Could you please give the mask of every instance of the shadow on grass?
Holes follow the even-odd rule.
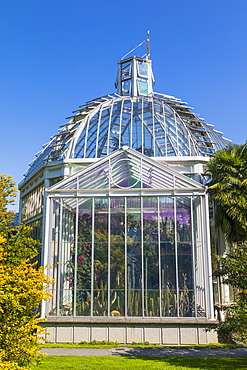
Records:
[[[216,369],[220,370],[235,369],[247,369],[247,359],[244,357],[228,357],[224,358],[216,357],[174,357],[144,356],[132,356],[127,358],[135,360],[140,359],[144,362],[146,361],[150,364],[151,360],[153,364],[155,363],[159,364],[165,363],[163,369],[169,368],[171,365],[177,368],[200,369],[209,370]],[[153,366],[146,366],[147,368]],[[133,366],[134,369],[134,363]]]
[[[247,348],[234,348],[230,349],[230,348],[226,349],[222,348],[199,348],[201,349],[193,348],[194,349],[182,348],[177,349],[175,348],[127,348],[129,349],[123,348],[116,348],[111,352],[115,356],[162,356],[191,357],[215,357],[219,358],[230,357],[247,357]]]

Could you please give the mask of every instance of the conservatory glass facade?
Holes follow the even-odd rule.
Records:
[[[51,247],[47,263],[53,266],[51,276],[56,279],[53,289],[53,297],[46,312],[51,316],[113,316],[146,317],[211,317],[210,304],[204,293],[209,290],[210,279],[204,267],[208,266],[207,233],[207,223],[205,209],[205,188],[196,182],[161,165],[130,149],[124,148],[76,174],[70,179],[49,189],[51,205],[50,214],[52,226],[50,236]]]
[[[49,302],[42,302],[41,315],[47,319],[46,324],[50,333],[46,338],[52,342],[75,342],[95,340],[108,340],[126,343],[147,341],[166,344],[205,344],[216,340],[216,335],[205,330],[214,322],[208,203],[204,177],[205,167],[211,155],[230,144],[222,134],[192,111],[186,103],[172,96],[153,92],[154,79],[148,52],[146,58],[132,57],[119,61],[116,87],[117,93],[100,97],[81,105],[42,149],[31,163],[20,185],[20,211],[22,221],[33,227],[33,235],[43,244],[40,256],[40,265],[49,266],[48,273],[53,280],[51,288],[52,298]]]
[[[196,156],[207,157],[229,144],[229,140],[225,139],[220,132],[214,130],[213,126],[208,124],[188,107],[179,99],[169,96],[154,93],[147,96],[119,96],[115,94],[96,99],[81,107],[71,119],[59,131],[43,149],[37,154],[37,158],[32,162],[24,177],[28,178],[45,165],[58,161],[71,161],[75,159],[99,159],[124,146],[127,146],[136,150],[149,157],[158,158],[182,156]]]

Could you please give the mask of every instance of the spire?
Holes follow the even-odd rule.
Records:
[[[147,34],[146,47],[146,57],[148,61],[150,58],[150,32],[149,30]]]
[[[118,71],[116,85],[117,91],[119,95],[129,95],[134,96],[145,95],[149,95],[153,93],[154,79],[152,69],[152,63],[150,59],[150,32],[148,31],[147,39],[146,39],[139,44],[133,49],[124,56],[118,63]],[[128,58],[125,58],[134,51],[144,43],[146,43],[146,53],[145,58],[133,56]]]

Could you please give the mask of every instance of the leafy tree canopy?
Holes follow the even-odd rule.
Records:
[[[225,321],[219,323],[218,330],[219,336],[225,341],[231,342],[234,339],[246,342],[247,338],[247,243],[243,244],[240,244],[233,246],[230,252],[224,257],[219,257],[219,267],[215,273],[215,275],[222,278],[223,283],[229,284],[236,289],[235,303],[225,309],[225,313],[226,317]]]
[[[233,145],[216,153],[211,159],[209,163],[207,172],[210,177],[209,187],[208,191],[215,204],[215,210],[216,226],[220,227],[227,237],[232,246],[230,251],[226,256],[218,258],[219,266],[214,275],[221,277],[223,283],[231,285],[235,291],[235,303],[225,308],[225,320],[219,323],[217,330],[220,337],[225,341],[232,341],[234,338],[242,341],[247,341],[247,235],[247,143],[240,145]]]
[[[218,151],[211,159],[208,164],[207,174],[210,176],[209,186],[208,191],[216,206],[216,225],[221,227],[222,230],[226,235],[229,241],[233,243],[240,243],[247,240],[247,165],[247,142],[243,145],[233,145],[225,149]]]

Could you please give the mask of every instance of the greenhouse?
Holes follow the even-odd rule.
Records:
[[[98,98],[83,105],[67,121],[36,156],[20,184],[22,220],[33,227],[32,235],[43,243],[39,262],[44,266],[49,266],[48,273],[54,281],[51,287],[52,300],[42,303],[41,313],[47,320],[45,324],[49,330],[48,339],[54,342],[75,342],[96,340],[115,341],[122,343],[143,342],[170,344],[201,344],[216,341],[215,333],[205,330],[215,322],[212,282],[209,209],[204,176],[205,166],[212,154],[229,144],[228,140],[196,114],[181,100],[171,96],[153,92],[154,79],[148,51],[145,58],[133,57],[121,60],[118,64],[117,83],[117,93]]]

